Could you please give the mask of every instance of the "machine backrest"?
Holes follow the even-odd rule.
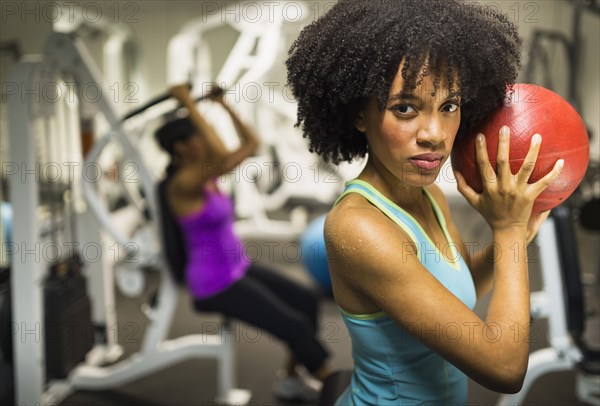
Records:
[[[553,210],[551,215],[555,222],[563,280],[566,298],[567,322],[567,327],[574,340],[579,344],[584,331],[585,315],[583,291],[580,274],[579,253],[577,247],[577,242],[570,208],[566,205],[562,205],[557,207]]]
[[[160,227],[161,241],[168,265],[176,282],[180,284],[185,284],[185,268],[187,261],[187,256],[186,245],[180,228],[176,218],[170,210],[166,192],[168,178],[159,183],[157,192],[158,200],[158,206],[160,218]]]

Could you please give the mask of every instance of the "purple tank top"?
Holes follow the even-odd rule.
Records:
[[[178,218],[180,226],[187,244],[188,260],[186,268],[186,275],[187,285],[194,297],[203,298],[214,295],[224,290],[244,275],[250,263],[244,254],[244,247],[242,241],[233,233],[233,204],[230,197],[217,192],[205,190],[205,203],[200,211]]]

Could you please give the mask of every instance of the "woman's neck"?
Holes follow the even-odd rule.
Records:
[[[396,204],[409,212],[420,212],[427,202],[423,192],[424,187],[420,186],[410,185],[405,182],[385,168],[381,163],[369,158],[365,167],[357,179],[365,181],[372,185],[380,192]]]

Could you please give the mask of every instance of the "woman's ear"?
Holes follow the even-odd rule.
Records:
[[[363,115],[363,111],[362,110],[358,112],[355,123],[355,127],[358,131],[362,133],[366,132],[366,128]]]

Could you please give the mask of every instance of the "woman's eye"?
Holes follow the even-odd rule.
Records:
[[[442,109],[445,112],[454,112],[458,110],[459,109],[459,105],[456,103],[447,103],[449,104],[444,105]]]
[[[415,109],[409,105],[401,104],[393,107],[393,110],[401,114],[409,114],[415,112]]]

